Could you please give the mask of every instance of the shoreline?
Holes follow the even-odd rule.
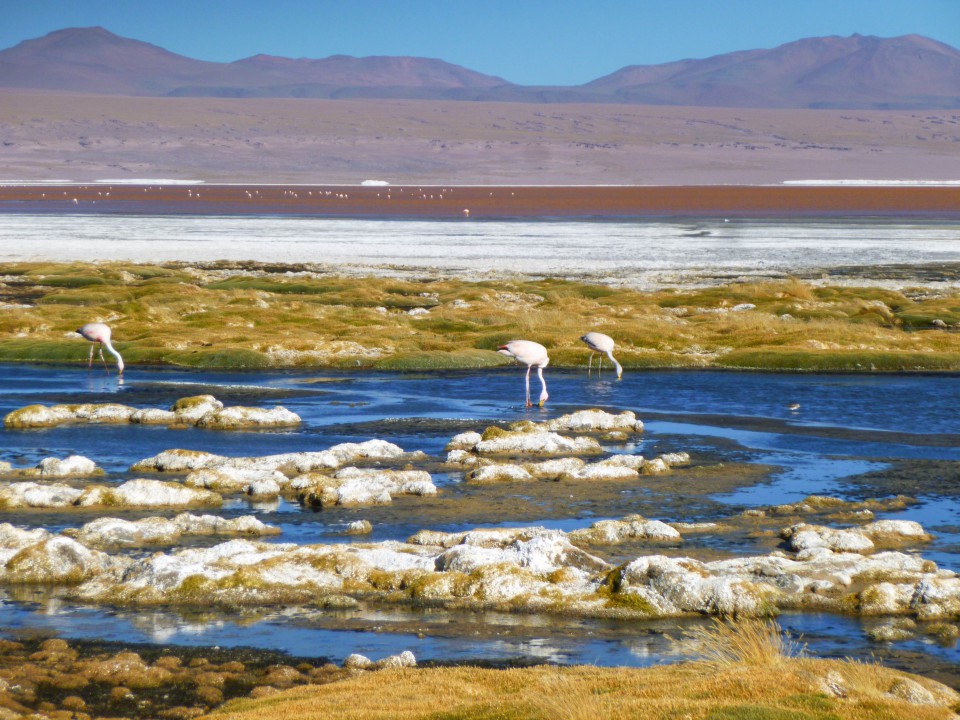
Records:
[[[155,184],[111,183],[62,183],[0,184],[0,213],[48,213],[162,215],[304,215],[326,217],[449,219],[650,218],[808,218],[813,217],[960,218],[960,186],[953,184],[880,184],[682,185],[395,185],[211,184],[161,181]]]

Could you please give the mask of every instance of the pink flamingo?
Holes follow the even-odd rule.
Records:
[[[107,366],[103,353],[104,345],[109,352],[117,358],[118,374],[122,375],[124,368],[124,363],[122,357],[114,348],[111,343],[111,330],[109,326],[103,323],[95,323],[87,323],[76,331],[84,338],[92,343],[99,343],[99,357],[104,363],[105,369]],[[92,363],[95,347],[91,344],[89,357],[88,368],[92,367]]]
[[[539,399],[539,406],[542,407],[548,398],[547,387],[543,375],[543,369],[550,363],[546,348],[538,343],[525,340],[514,340],[498,347],[498,353],[514,359],[519,363],[527,365],[526,380],[526,407],[532,407],[530,391],[530,368],[537,367],[538,375],[542,386],[542,390]]]
[[[589,332],[579,338],[591,349],[590,357],[588,363],[588,375],[591,370],[593,353],[597,352],[606,354],[613,363],[616,369],[618,381],[622,375],[622,367],[613,356],[612,352],[615,345],[614,341],[610,336],[596,332]],[[599,359],[598,372],[602,364],[602,354]]]

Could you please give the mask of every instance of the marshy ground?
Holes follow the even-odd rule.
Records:
[[[420,370],[493,367],[507,362],[494,352],[499,344],[520,337],[537,340],[550,349],[552,367],[579,367],[588,353],[578,338],[588,329],[600,330],[618,340],[616,355],[625,368],[706,368],[838,371],[960,370],[960,291],[919,287],[900,291],[865,287],[815,285],[798,279],[649,292],[562,280],[469,281],[454,279],[403,280],[379,277],[348,277],[292,266],[240,263],[142,265],[119,263],[86,264],[10,263],[0,267],[0,361],[59,362],[81,359],[86,349],[72,331],[93,319],[110,323],[116,346],[129,364],[167,364],[200,368],[362,367],[389,370]]]

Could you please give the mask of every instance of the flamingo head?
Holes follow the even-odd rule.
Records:
[[[543,407],[549,396],[545,388],[541,392],[539,399],[539,404],[538,402],[539,407]]]

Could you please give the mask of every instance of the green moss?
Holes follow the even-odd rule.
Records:
[[[375,362],[374,368],[387,370],[426,370],[483,368],[504,365],[502,356],[476,350],[462,350],[449,352],[415,352],[392,355]]]

